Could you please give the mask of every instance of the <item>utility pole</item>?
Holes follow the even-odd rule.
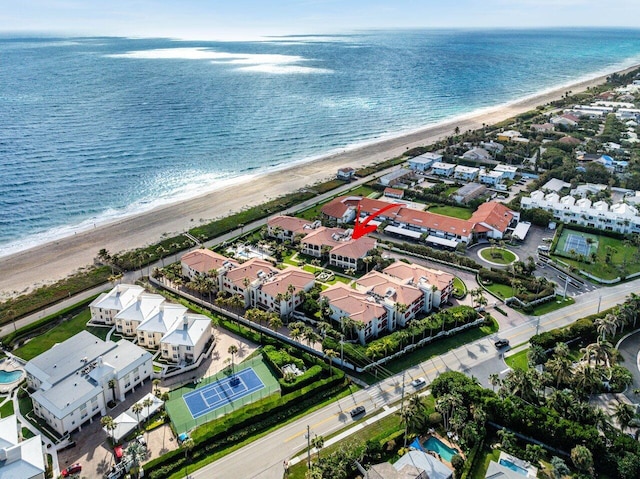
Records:
[[[311,467],[311,453],[310,434],[310,427],[311,426],[307,425],[307,432],[306,436],[308,444],[307,454],[308,468],[310,471]]]
[[[598,306],[597,310],[597,314],[599,314],[601,305],[601,295],[599,295]]]
[[[405,372],[407,371],[403,371],[402,381],[402,385],[401,402],[401,410],[402,412],[404,402],[405,384]]]
[[[563,301],[566,300],[566,296],[568,285],[569,280],[569,276],[567,274],[565,281],[565,285],[563,295]]]

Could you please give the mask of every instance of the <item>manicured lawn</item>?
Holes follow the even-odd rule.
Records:
[[[454,297],[459,298],[463,298],[467,291],[466,285],[465,284],[460,278],[456,277],[454,277],[453,286],[454,288],[453,293]]]
[[[453,217],[461,219],[468,219],[472,216],[473,212],[469,209],[461,207],[444,205],[439,205],[437,206],[433,206],[428,209],[429,212],[442,215]]]
[[[505,265],[510,264],[516,260],[515,254],[508,250],[501,248],[486,248],[480,251],[480,255],[486,260],[493,263],[501,264]]]
[[[386,364],[385,368],[394,373],[401,372],[409,368],[425,361],[431,358],[445,353],[466,344],[494,333],[498,331],[498,323],[493,319],[490,325],[477,328],[473,328],[444,339],[438,340],[430,344],[417,349],[412,352]],[[368,382],[375,382],[376,378],[372,375],[361,376],[361,378]]]
[[[86,324],[90,317],[90,311],[88,308],[71,319],[60,324],[56,327],[47,332],[28,341],[26,344],[14,351],[14,354],[27,361],[48,350],[56,344],[62,342],[85,329]]]
[[[569,306],[575,303],[575,299],[568,297],[563,301],[561,296],[556,296],[556,300],[546,303],[540,305],[535,307],[531,315],[537,316],[545,314],[567,306]]]
[[[6,402],[0,407],[0,417],[4,418],[10,416],[15,413],[14,412],[13,401],[10,400]]]
[[[513,289],[510,285],[506,285],[498,283],[492,283],[494,284],[484,286],[485,288],[493,293],[501,299],[505,299],[513,296]]]
[[[510,356],[505,357],[505,361],[507,365],[513,369],[519,368],[525,370],[529,368],[528,363],[527,356],[528,348],[518,352]]]
[[[88,326],[86,329],[87,331],[103,340],[106,340],[107,335],[111,328],[105,327]],[[117,339],[112,336],[112,340],[116,341]]]
[[[455,192],[460,188],[456,186],[452,186],[448,188],[443,192],[443,196],[445,196],[447,197]]]
[[[485,475],[489,465],[490,461],[499,461],[500,451],[496,449],[494,450],[485,447],[484,449],[478,452],[479,456],[477,460],[475,469],[471,471],[468,477],[471,479],[485,479]]]
[[[568,228],[564,228],[562,234],[555,251],[554,256],[559,256],[560,260],[576,268],[581,269],[602,279],[613,279],[617,277],[622,277],[640,271],[640,255],[638,255],[638,248],[632,245],[626,245],[622,240],[601,235],[596,235],[575,231]],[[561,245],[565,244],[562,240],[570,234],[580,235],[592,238],[597,242],[596,260],[589,258],[584,262],[569,258],[567,253],[562,250]],[[608,247],[612,248],[610,261],[606,261]],[[562,253],[559,255],[555,255],[556,252]]]
[[[356,196],[369,197],[374,193],[378,194],[378,196],[380,196],[379,192],[370,187],[366,185],[362,185],[350,191],[346,194]]]

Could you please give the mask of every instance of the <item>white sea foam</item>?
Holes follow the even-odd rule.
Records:
[[[151,59],[176,59],[199,60],[208,60],[215,64],[238,64],[247,65],[236,70],[281,74],[295,73],[299,74],[320,73],[333,73],[328,69],[302,66],[297,64],[309,61],[309,59],[296,55],[274,54],[261,54],[233,53],[216,51],[201,47],[190,47],[186,48],[175,48],[135,51],[119,54],[106,55],[112,58]]]

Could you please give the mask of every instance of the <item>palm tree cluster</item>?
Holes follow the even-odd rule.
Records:
[[[318,343],[322,341],[322,337],[311,327],[300,321],[290,323],[288,326],[290,338],[299,343],[303,339],[310,348],[312,343]]]
[[[480,287],[468,291],[472,299],[472,305],[480,307],[485,306],[489,303],[484,295],[484,290]]]

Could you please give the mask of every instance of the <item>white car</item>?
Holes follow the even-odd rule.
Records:
[[[426,384],[426,380],[422,377],[421,377],[414,379],[411,383],[412,386],[416,388],[418,388],[422,387]]]

